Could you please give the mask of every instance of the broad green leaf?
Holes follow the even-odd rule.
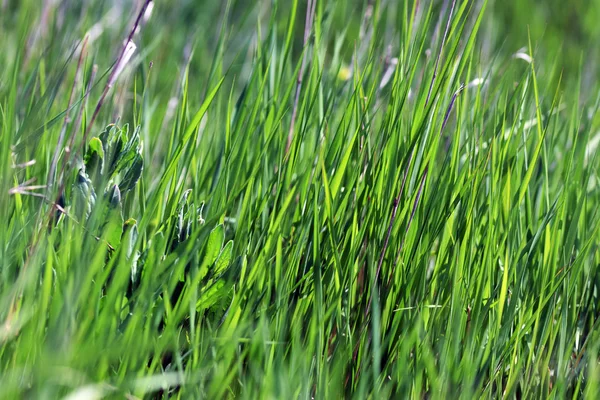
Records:
[[[102,143],[99,138],[92,138],[89,143],[86,154],[84,158],[84,161],[86,172],[91,178],[94,182],[98,182],[98,178],[103,168],[104,160],[104,152],[103,148]]]
[[[211,232],[208,238],[205,250],[203,262],[203,266],[209,266],[213,264],[217,259],[219,255],[224,239],[224,228],[222,224],[215,227]]]
[[[224,289],[227,284],[224,280],[218,280],[201,294],[196,304],[196,310],[199,312],[208,309],[214,305],[218,301],[225,296]]]
[[[232,253],[234,241],[229,240],[222,249],[216,261],[215,266],[212,272],[212,276],[218,276],[225,272],[230,265],[232,257]]]
[[[134,218],[129,218],[124,222],[123,229],[123,235],[121,241],[126,248],[125,250],[127,258],[131,258],[139,235],[137,226],[137,222]]]
[[[133,189],[139,180],[142,174],[144,164],[143,159],[140,154],[136,154],[121,181],[119,184],[120,191],[124,194]]]
[[[73,188],[74,204],[76,215],[81,219],[87,219],[91,213],[96,201],[96,194],[92,182],[84,171],[80,170],[78,174]]]
[[[102,229],[102,238],[110,245],[112,249],[117,249],[120,245],[123,234],[123,229],[124,225],[123,220],[122,213],[121,194],[117,185],[114,185],[108,195],[108,203],[105,215],[105,223]]]

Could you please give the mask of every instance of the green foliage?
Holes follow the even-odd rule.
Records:
[[[153,13],[134,27],[136,8],[149,1],[8,1],[0,3],[0,222],[0,398],[452,398],[596,398],[600,388],[600,274],[600,120],[598,24],[599,1],[519,0],[418,1],[348,0],[287,1],[207,0],[155,1]],[[126,38],[130,31],[137,50],[128,54]]]
[[[112,250],[117,249],[121,243],[121,237],[126,229],[130,229],[135,220],[129,220],[129,226],[124,226],[123,211],[124,196],[135,187],[142,174],[143,168],[143,159],[140,153],[140,141],[137,129],[129,139],[127,126],[122,129],[110,124],[99,136],[90,140],[84,156],[84,162],[77,175],[73,190],[75,215],[79,216],[79,221],[83,224],[92,232],[99,230],[98,235]],[[92,216],[95,212],[99,223],[97,229],[93,226],[94,222],[88,222]],[[98,192],[104,201],[98,201]],[[130,249],[133,243],[128,243]]]

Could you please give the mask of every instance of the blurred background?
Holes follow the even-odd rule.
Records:
[[[581,69],[584,80],[595,79],[599,69],[592,60],[597,60],[600,34],[600,0],[489,0],[479,37],[482,52],[492,58],[496,51],[515,52],[528,45],[528,31],[534,46],[544,57],[556,58],[559,67],[569,74],[575,74]],[[276,2],[272,0],[157,0],[155,5],[151,23],[143,32],[146,50],[157,67],[176,69],[192,49],[195,55],[190,73],[206,78],[209,73],[210,64],[202,61],[205,56],[211,58],[218,45],[219,34],[224,18],[228,18],[227,47],[226,61],[243,60],[240,53],[252,40],[256,40],[256,27],[262,24],[264,32],[274,14],[284,17],[278,20],[285,22],[293,2]],[[91,29],[96,37],[93,51],[116,51],[114,44],[122,40],[141,0],[0,0],[1,12],[3,47],[21,42],[5,35],[13,32],[12,26],[23,25],[22,35],[29,35],[25,21],[39,20],[38,30],[28,43],[37,45],[37,51],[65,52],[74,44],[57,42],[51,39],[69,37],[73,41],[81,40]],[[382,8],[387,7],[389,23],[397,24],[405,2],[400,0],[332,0],[323,2],[325,12],[332,15],[330,30],[348,39],[340,54],[349,61],[359,37],[361,23],[368,5],[377,4]],[[443,10],[449,7],[451,0],[419,0],[419,6]],[[300,0],[296,24],[303,26],[307,0]],[[295,55],[302,50],[302,29],[295,29]],[[278,30],[283,38],[288,26],[279,22]],[[474,0],[474,9],[478,9],[483,2]],[[389,38],[392,47],[399,38]],[[412,8],[413,1],[407,3]],[[331,36],[332,46],[335,38]]]

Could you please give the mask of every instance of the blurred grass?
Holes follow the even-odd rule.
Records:
[[[598,1],[418,1],[317,1],[311,24],[310,1],[155,1],[152,16],[141,24],[133,40],[138,47],[104,101],[101,95],[143,1],[0,1],[0,221],[6,221],[0,232],[0,395],[5,398],[212,398],[231,397],[254,398],[595,398],[599,392],[598,296],[600,255],[599,104]],[[127,190],[140,164],[132,164],[137,153],[145,165],[139,183]],[[119,146],[117,136],[124,139],[122,158],[109,158]],[[100,135],[113,122],[117,137]],[[114,177],[107,173],[109,166],[126,166]],[[94,165],[93,157],[103,157],[101,174]],[[56,158],[56,182],[50,172]]]

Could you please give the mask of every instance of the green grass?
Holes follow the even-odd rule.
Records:
[[[387,0],[155,1],[152,17],[135,22],[144,1],[60,1],[9,0],[0,2],[0,395],[4,398],[307,398],[595,398],[600,391],[600,158],[600,113],[598,1],[572,1],[568,9],[558,0],[391,1]],[[129,60],[124,47],[130,32],[137,48]]]

